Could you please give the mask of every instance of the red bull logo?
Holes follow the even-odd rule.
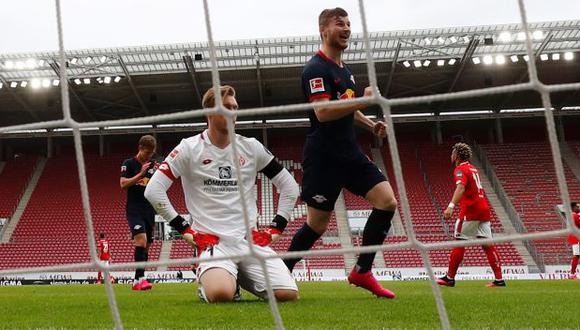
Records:
[[[351,89],[347,89],[343,94],[339,94],[338,97],[338,99],[342,99],[340,100],[355,98],[355,92]]]

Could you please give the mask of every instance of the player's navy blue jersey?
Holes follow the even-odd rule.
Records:
[[[135,184],[127,188],[127,206],[126,204],[127,211],[132,210],[149,211],[154,212],[154,210],[144,196],[145,189],[150,179],[156,170],[155,161],[151,159],[150,163],[150,167],[142,178]],[[121,169],[121,177],[132,178],[140,172],[142,165],[135,157],[124,160]]]
[[[302,73],[302,90],[308,103],[320,98],[327,98],[331,100],[348,99],[355,97],[355,83],[353,75],[347,66],[343,63],[342,67],[328,57],[323,52],[319,51],[307,62]],[[360,149],[356,140],[355,130],[353,126],[354,118],[354,113],[333,121],[321,122],[317,119],[315,112],[311,111],[309,115],[311,126],[306,148],[307,153],[309,148],[313,153],[315,150],[322,151],[339,156],[348,156],[359,153]]]

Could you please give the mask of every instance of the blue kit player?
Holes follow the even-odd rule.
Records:
[[[126,215],[131,232],[135,248],[134,257],[134,262],[148,261],[148,250],[153,241],[153,237],[155,222],[155,211],[144,196],[145,188],[159,165],[152,159],[156,146],[156,139],[150,135],[140,137],[137,155],[124,161],[121,168],[120,187],[127,191]],[[134,283],[132,287],[133,290],[150,290],[152,286],[145,277],[145,268],[136,268]]]
[[[355,80],[347,65],[341,61],[344,50],[347,48],[351,32],[350,23],[347,12],[341,8],[323,10],[319,17],[319,30],[322,40],[322,47],[305,66],[302,75],[302,89],[307,101],[313,103],[314,109],[310,115],[311,128],[306,140],[304,149],[302,198],[308,205],[307,221],[292,239],[289,251],[301,251],[310,249],[326,230],[337,198],[342,188],[346,188],[353,193],[363,197],[372,204],[373,209],[366,223],[363,234],[363,246],[382,244],[390,228],[392,218],[397,207],[397,202],[390,184],[376,166],[362,151],[356,140],[354,124],[369,130],[382,139],[386,136],[386,126],[384,122],[374,122],[364,116],[360,110],[371,105],[364,102],[329,107],[325,106],[316,106],[316,102],[355,98]],[[395,294],[381,286],[372,273],[371,268],[376,253],[362,253],[358,258],[356,265],[347,278],[349,283],[366,289],[379,297],[394,298]],[[291,271],[300,259],[286,259],[285,263]],[[373,96],[373,89],[367,86],[364,90],[364,96]]]

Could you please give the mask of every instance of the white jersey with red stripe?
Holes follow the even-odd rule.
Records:
[[[274,156],[256,139],[237,135],[237,142],[238,162],[241,168],[242,180],[237,177],[233,159],[232,144],[223,149],[214,146],[209,139],[206,131],[199,134],[183,140],[169,155],[158,170],[173,180],[181,178],[187,208],[193,219],[192,229],[202,232],[217,235],[221,240],[230,241],[240,241],[245,237],[245,231],[241,200],[239,189],[243,189],[250,222],[255,227],[258,213],[255,192],[256,174],[273,160]]]

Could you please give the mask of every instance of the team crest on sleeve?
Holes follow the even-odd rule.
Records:
[[[174,149],[169,155],[170,158],[175,159],[179,152],[177,149]]]
[[[324,86],[323,79],[319,77],[320,78],[314,78],[309,80],[310,87],[311,93],[324,92],[325,90]]]

